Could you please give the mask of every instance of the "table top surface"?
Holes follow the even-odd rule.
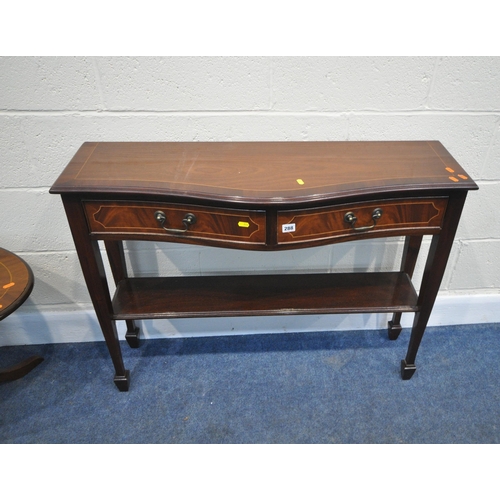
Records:
[[[33,288],[34,280],[32,272],[29,266],[19,257],[10,251],[0,248],[0,320],[4,319],[15,310],[27,299]]]
[[[52,187],[51,193],[61,194],[78,193],[100,193],[164,195],[261,204],[304,202],[390,192],[452,190],[477,190],[476,184],[439,141],[348,142],[88,142],[83,144]]]

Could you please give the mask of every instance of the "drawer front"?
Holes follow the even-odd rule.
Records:
[[[171,241],[201,240],[208,242],[233,242],[244,245],[265,245],[266,239],[266,220],[265,211],[255,211],[220,209],[190,205],[185,205],[154,203],[100,201],[85,201],[84,205],[91,234],[96,235],[118,234],[130,237],[134,235],[138,238],[154,235],[159,239]]]
[[[447,198],[435,198],[431,199],[416,199],[386,200],[338,205],[321,209],[297,210],[284,211],[278,212],[277,242],[282,245],[328,240],[345,240],[373,235],[378,237],[395,235],[407,233],[412,230],[429,233],[436,233],[440,231],[447,203]]]

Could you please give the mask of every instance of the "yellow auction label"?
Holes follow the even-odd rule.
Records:
[[[243,221],[239,221],[238,224],[239,227],[242,227],[246,228],[250,227],[250,224],[247,222]]]

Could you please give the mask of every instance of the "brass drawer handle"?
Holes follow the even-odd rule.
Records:
[[[356,227],[355,226],[357,219],[356,215],[352,212],[345,213],[344,220],[345,222],[351,225],[352,229],[356,231],[366,231],[372,229],[376,226],[377,220],[381,218],[383,211],[381,208],[375,208],[372,213],[373,225],[370,226]]]
[[[159,210],[154,213],[155,218],[162,228],[166,231],[170,233],[176,234],[180,234],[184,233],[188,230],[191,225],[195,224],[196,220],[196,216],[191,213],[187,213],[184,217],[182,221],[186,229],[178,229],[165,227],[166,219],[166,214],[162,211]]]

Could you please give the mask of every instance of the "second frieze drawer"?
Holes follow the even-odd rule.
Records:
[[[410,230],[426,229],[425,233],[436,233],[440,231],[447,203],[447,197],[427,199],[411,199],[385,200],[337,205],[320,209],[291,210],[278,212],[277,237],[278,244],[290,245],[302,242],[309,242],[329,240],[344,240],[372,235],[379,237],[395,235],[406,233]]]

